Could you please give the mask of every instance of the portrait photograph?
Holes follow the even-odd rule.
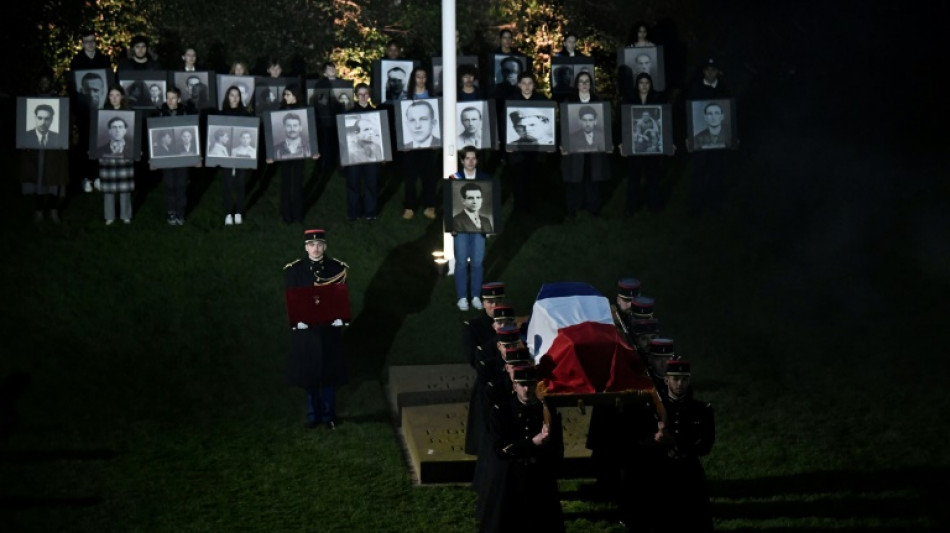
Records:
[[[627,156],[672,155],[674,150],[672,135],[672,109],[670,105],[622,105],[621,110],[622,141],[623,145],[622,155]]]
[[[80,106],[85,105],[92,109],[102,109],[105,104],[108,91],[108,85],[107,80],[111,78],[111,72],[107,73],[105,69],[94,69],[90,70],[77,70],[72,72],[72,83],[78,97],[78,102]]]
[[[456,130],[458,134],[456,148],[460,149],[466,146],[473,146],[477,149],[498,149],[498,139],[494,101],[483,100],[456,103]]]
[[[529,70],[530,66],[528,58],[522,55],[514,54],[493,54],[493,82],[495,86],[502,84],[507,84],[513,87],[517,85],[519,73]]]
[[[257,77],[255,87],[254,112],[259,116],[263,117],[265,113],[278,110],[283,97],[283,92],[286,87],[295,84],[299,84],[299,79],[292,77],[282,77],[278,78],[264,77]]]
[[[582,72],[588,72],[594,79],[594,63],[592,58],[576,56],[574,57],[565,57],[553,56],[552,61],[550,79],[551,89],[552,93],[561,95],[571,93],[574,88],[575,77]],[[591,87],[592,92],[595,87]]]
[[[224,102],[227,91],[231,86],[237,87],[241,94],[241,99],[244,106],[249,109],[253,108],[253,100],[255,92],[255,77],[251,76],[240,76],[228,74],[218,74],[216,78],[217,84],[215,107],[220,110],[223,109]],[[183,99],[185,94],[183,91]]]
[[[98,110],[93,113],[90,123],[90,137],[89,155],[90,159],[97,159],[116,158],[137,161],[141,159],[142,151],[141,147],[140,128],[136,110]]]
[[[498,179],[486,180],[454,180],[445,180],[444,195],[444,227],[446,232],[457,233],[472,233],[495,234],[500,233],[502,220],[501,211],[501,189]]]
[[[214,167],[253,169],[258,167],[258,151],[260,140],[260,117],[209,115],[205,134],[206,146],[205,166]]]
[[[735,107],[733,99],[714,99],[710,100],[695,100],[687,101],[687,127],[688,137],[687,148],[689,152],[706,150],[729,149],[734,148],[738,140],[735,116]]]
[[[321,113],[326,112],[330,112],[330,106],[331,88],[328,82],[329,80],[322,79],[318,80],[305,80],[306,96],[307,105],[317,108]]]
[[[556,101],[507,101],[504,117],[506,121],[506,151],[543,151],[552,152],[556,150],[555,141],[555,117]]]
[[[197,115],[182,115],[171,117],[148,117],[146,121],[147,135],[146,141],[148,148],[149,163],[152,168],[169,168],[192,167],[201,162],[201,156],[204,151],[199,133],[199,119]]]
[[[137,109],[150,110],[159,109],[165,102],[167,83],[167,71],[123,71],[119,74],[119,83],[125,91],[127,101],[130,107]]]
[[[16,149],[65,150],[69,148],[69,98],[49,97],[17,97],[17,106]]]
[[[376,110],[371,112],[351,114],[341,114],[337,116],[337,126],[341,166],[383,162],[392,160],[392,151],[388,116],[386,110]]]
[[[206,71],[177,71],[173,72],[173,84],[181,91],[182,102],[186,103],[190,102],[197,109],[217,108],[221,103],[212,101],[212,99],[217,93],[215,89],[215,82],[216,80],[214,72]]]
[[[653,88],[658,91],[665,91],[665,74],[663,50],[662,45],[652,47],[626,47],[618,49],[618,67],[631,75],[630,80],[635,79],[637,75],[644,72],[650,75],[653,82]]]
[[[400,60],[381,59],[373,62],[373,100],[378,103],[399,101],[410,98],[409,92],[411,88],[411,77],[416,63],[412,60]]]
[[[332,88],[330,95],[332,99],[331,102],[335,102],[337,112],[351,111],[355,104],[354,90],[351,83],[350,86],[339,88]]]
[[[560,109],[561,132],[562,146],[566,153],[604,153],[612,151],[613,146],[612,137],[612,131],[610,119],[611,113],[609,102],[594,102],[578,103],[562,103]]]
[[[263,116],[267,158],[276,161],[307,159],[318,153],[315,114],[314,109],[310,107],[273,111]]]
[[[432,67],[430,81],[433,95],[441,95],[443,91],[443,65],[441,56],[432,57]],[[478,56],[456,56],[456,68],[466,65],[473,67],[478,72]],[[461,82],[458,72],[456,77],[457,83]],[[477,78],[475,81],[475,87],[480,86]]]
[[[434,149],[441,148],[442,144],[441,135],[442,103],[440,98],[428,98],[424,99],[398,101],[395,116],[397,144],[399,150],[404,151]]]

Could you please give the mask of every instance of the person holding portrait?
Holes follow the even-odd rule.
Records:
[[[580,128],[570,133],[571,153],[565,153],[562,147],[561,171],[565,186],[567,217],[573,217],[580,209],[585,209],[593,216],[599,216],[602,203],[600,191],[600,184],[610,179],[610,166],[607,154],[603,128],[598,106],[581,105],[578,114]],[[596,93],[591,90],[593,79],[587,71],[578,73],[574,81],[575,88],[566,102],[587,104],[602,101]]]
[[[628,155],[627,160],[629,174],[627,186],[625,211],[627,215],[633,215],[645,200],[648,209],[655,213],[662,209],[662,196],[659,186],[664,158],[656,156],[644,156],[638,154],[651,153],[650,146],[661,147],[662,133],[655,125],[655,120],[649,114],[633,118],[635,154],[624,154],[629,148],[621,145],[621,155]],[[635,105],[663,105],[666,101],[664,95],[654,90],[650,74],[640,73],[635,78],[636,93],[624,98],[624,103]],[[641,194],[641,178],[644,182],[645,194]],[[671,127],[671,116],[666,121],[665,127]],[[651,133],[651,127],[657,131]]]
[[[469,309],[468,297],[471,290],[472,305],[479,309],[482,305],[480,299],[486,243],[486,235],[492,233],[492,224],[489,218],[480,213],[484,199],[483,192],[478,183],[490,182],[491,176],[478,169],[478,157],[476,148],[472,146],[465,146],[458,152],[461,163],[461,169],[450,176],[450,180],[463,180],[467,182],[458,190],[462,200],[463,211],[453,217],[452,226],[454,253],[456,262],[454,278],[457,297],[457,305],[462,312]]]
[[[162,168],[162,177],[166,191],[167,223],[172,226],[179,226],[184,224],[187,201],[187,191],[190,175],[190,169],[186,167]],[[160,115],[166,117],[193,115],[197,114],[197,110],[191,105],[182,101],[180,88],[172,86],[167,89],[165,103],[161,106]],[[159,144],[155,151],[155,155],[161,156],[172,155],[180,155],[183,151],[181,146],[173,146],[173,130],[169,129],[162,132],[159,138]]]
[[[233,224],[239,225],[243,223],[243,213],[245,193],[245,182],[249,169],[240,168],[222,168],[222,200],[226,226]],[[252,116],[251,112],[246,108],[243,102],[243,96],[238,87],[232,85],[226,91],[220,114],[225,116],[248,117]],[[251,146],[251,134],[248,130],[239,135],[240,144],[231,151],[231,157],[241,157],[256,158],[258,148]]]
[[[132,217],[132,193],[135,189],[134,170],[134,158],[133,134],[129,124],[122,117],[114,117],[106,123],[109,141],[97,148],[96,153],[99,164],[99,175],[94,187],[103,193],[104,205],[104,216],[106,225],[113,225],[116,216],[115,205],[117,195],[119,203],[119,216],[123,223],[130,224]],[[125,98],[125,93],[121,86],[115,85],[109,89],[105,110],[128,110],[129,106]]]
[[[280,106],[280,110],[300,110],[295,112],[288,113],[283,116],[284,140],[274,146],[274,159],[268,159],[267,162],[280,161],[281,177],[281,201],[280,205],[281,217],[285,223],[303,222],[303,200],[304,158],[318,159],[320,154],[311,154],[308,138],[304,129],[305,101],[300,95],[300,86],[292,83],[284,89],[282,102]]]
[[[33,127],[26,132],[26,150],[20,151],[20,175],[21,191],[24,196],[32,196],[34,205],[34,222],[41,222],[47,213],[51,221],[58,224],[60,220],[59,212],[61,201],[65,194],[69,179],[69,161],[67,152],[63,150],[50,150],[46,148],[60,144],[60,133],[53,131],[52,127],[57,121],[57,113],[52,105],[41,103],[32,110]],[[53,71],[45,67],[39,76],[36,88],[37,96],[59,97],[53,87]]]
[[[381,133],[375,125],[368,120],[361,118],[356,121],[348,135],[347,154],[351,165],[346,168],[347,190],[347,221],[354,221],[361,218],[371,221],[376,220],[377,210],[378,178],[379,167],[384,158],[380,140]],[[369,86],[364,83],[360,83],[355,86],[356,102],[351,113],[369,113],[376,109],[371,100]]]
[[[78,136],[78,141],[70,151],[71,168],[81,176],[81,184],[83,192],[92,192],[94,177],[97,172],[95,162],[88,157],[87,151],[90,144],[89,139],[91,110],[100,108],[109,84],[95,73],[88,72],[78,81],[76,89],[72,89],[73,85],[68,83]],[[94,70],[103,69],[110,78],[113,73],[112,63],[109,57],[99,50],[97,36],[93,29],[87,28],[80,31],[82,49],[71,59],[69,67],[71,73],[83,70]]]

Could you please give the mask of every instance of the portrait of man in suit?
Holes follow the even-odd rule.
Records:
[[[207,84],[202,82],[201,78],[197,75],[191,75],[186,80],[186,87],[187,91],[183,91],[186,101],[190,101],[198,110],[209,106],[209,89]]]
[[[133,159],[133,154],[131,138],[131,131],[126,120],[120,117],[114,117],[106,123],[109,141],[98,147],[97,154],[99,158],[114,158]]]
[[[441,140],[438,134],[438,119],[436,115],[434,106],[431,101],[423,100],[414,100],[404,106],[404,137],[403,148],[408,149],[419,149],[437,147],[441,147]]]
[[[283,126],[284,136],[284,140],[274,145],[274,160],[280,160],[306,158],[311,156],[310,148],[304,121],[300,114],[293,112],[288,112],[282,116],[281,122]]]
[[[179,145],[178,147],[180,155],[195,155],[199,154],[196,137],[197,128],[193,129],[186,129],[182,130],[179,136]]]
[[[452,230],[456,232],[479,233],[493,233],[491,219],[481,213],[484,200],[483,193],[484,183],[466,182],[458,189],[461,202],[461,210],[452,219]]]
[[[26,144],[27,148],[43,149],[60,145],[59,133],[51,129],[55,120],[56,112],[51,104],[42,103],[36,106],[33,112],[34,118],[34,128],[27,131]]]
[[[483,148],[482,111],[477,107],[471,105],[467,105],[462,110],[459,116],[461,127],[461,132],[458,137],[458,142],[457,147],[472,146],[478,149]]]
[[[706,127],[693,136],[692,143],[694,149],[715,149],[726,148],[731,142],[731,136],[722,105],[716,102],[711,102],[706,104],[703,110],[703,118]]]
[[[79,94],[84,97],[85,103],[92,109],[101,109],[104,104],[104,89],[105,85],[104,81],[100,75],[94,72],[87,72],[82,78],[80,82],[80,87]]]
[[[578,120],[580,127],[571,131],[570,136],[570,146],[571,152],[601,152],[605,150],[604,134],[601,128],[598,127],[598,112],[593,106],[587,105],[582,105],[578,111]]]
[[[174,143],[174,130],[169,128],[164,129],[157,129],[152,131],[152,137],[154,140],[152,144],[152,157],[171,157],[177,155],[179,151]]]

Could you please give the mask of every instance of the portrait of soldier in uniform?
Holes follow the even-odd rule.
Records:
[[[509,114],[509,145],[535,145],[539,146],[554,145],[554,109],[524,108],[514,108]]]

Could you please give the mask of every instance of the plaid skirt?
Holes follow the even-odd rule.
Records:
[[[124,193],[134,191],[134,162],[129,159],[107,158],[101,158],[99,161],[99,169],[100,191],[104,193]]]

